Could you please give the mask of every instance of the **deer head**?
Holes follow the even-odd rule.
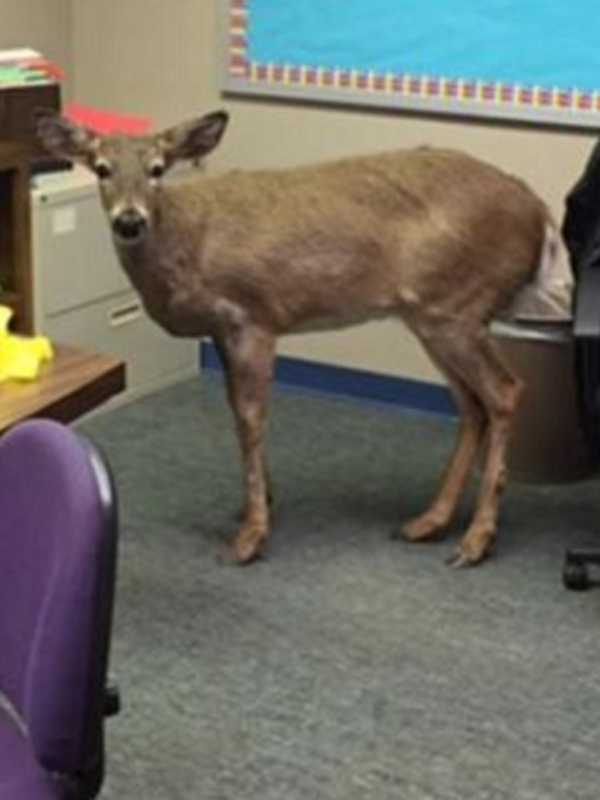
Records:
[[[195,160],[203,157],[217,146],[227,125],[228,115],[223,111],[218,111],[173,127],[155,135],[142,137],[103,136],[88,128],[76,124],[52,111],[41,110],[36,114],[38,136],[49,152],[84,165],[98,176],[101,197],[115,238],[120,245],[137,244],[142,241],[155,222],[163,174],[179,160]]]

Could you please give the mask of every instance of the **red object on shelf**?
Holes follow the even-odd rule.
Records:
[[[27,69],[38,70],[46,74],[47,77],[59,81],[64,80],[65,76],[65,72],[61,67],[45,58],[41,58],[37,59],[30,59],[20,62],[20,66]]]
[[[132,136],[142,136],[149,132],[152,125],[152,118],[134,115],[124,114],[82,105],[75,103],[70,103],[65,110],[65,116],[77,124],[85,126],[102,135],[122,134]]]

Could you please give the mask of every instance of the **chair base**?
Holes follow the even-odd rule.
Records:
[[[566,588],[575,591],[584,591],[595,586],[600,586],[600,582],[599,578],[593,579],[590,575],[589,565],[600,566],[600,548],[591,548],[589,549],[570,549],[566,552],[563,570],[563,582]]]

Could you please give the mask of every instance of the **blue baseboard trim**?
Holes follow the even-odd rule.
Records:
[[[456,408],[447,387],[418,380],[384,375],[367,371],[314,362],[302,359],[283,356],[279,356],[276,361],[275,380],[278,384],[362,400],[377,402],[423,412],[447,416],[456,416]],[[213,344],[204,340],[200,345],[200,365],[202,369],[221,371],[221,364]]]

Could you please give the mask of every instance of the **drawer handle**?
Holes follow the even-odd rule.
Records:
[[[112,310],[109,314],[110,327],[116,327],[131,323],[142,316],[142,307],[140,302],[134,302]]]

